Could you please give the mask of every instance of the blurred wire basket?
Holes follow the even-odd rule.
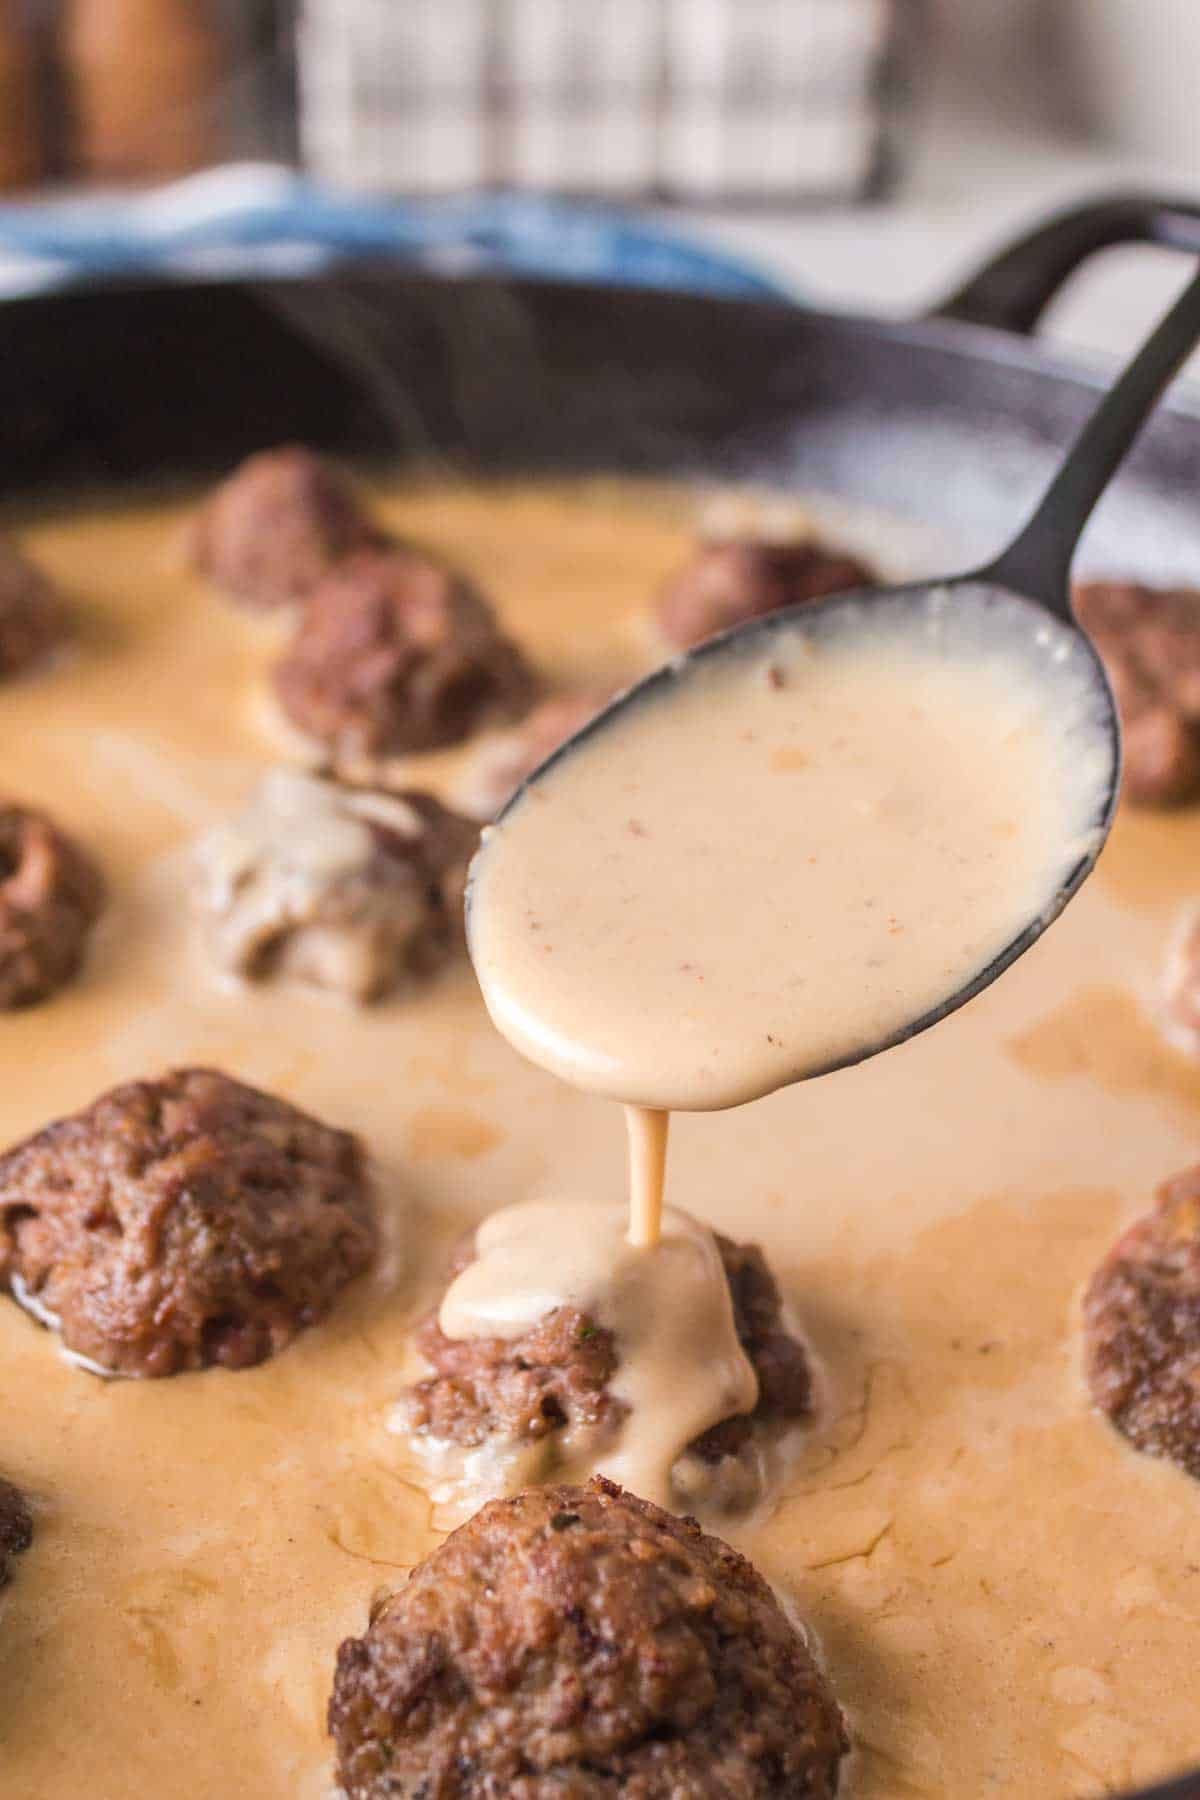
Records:
[[[342,186],[395,193],[438,193],[470,187],[531,187],[558,193],[702,200],[848,200],[880,191],[896,173],[903,141],[915,0],[301,0],[297,39],[302,154],[313,172]]]

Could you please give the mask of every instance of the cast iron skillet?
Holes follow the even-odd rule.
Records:
[[[441,460],[466,473],[602,469],[722,477],[759,474],[944,526],[941,564],[984,562],[1010,535],[1092,406],[1103,379],[1023,338],[1064,279],[1091,251],[1122,240],[1166,243],[1200,253],[1200,209],[1129,197],[1069,212],[1003,253],[930,319],[896,323],[825,314],[786,305],[491,278],[445,279],[373,266],[307,280],[79,289],[0,305],[0,496],[94,481],[122,482],[224,467],[252,448],[294,437],[347,452]],[[1200,398],[1160,410],[1099,512],[1085,544],[1082,563],[1149,578],[1200,577]]]
[[[941,527],[937,565],[984,563],[1011,537],[1108,379],[1043,350],[1028,335],[1060,286],[1088,255],[1116,243],[1149,242],[1200,254],[1200,208],[1131,194],[1082,207],[1050,220],[994,259],[931,318],[895,324],[768,303],[492,278],[453,279],[364,266],[313,279],[230,284],[133,285],[62,292],[0,305],[0,497],[23,500],[84,485],[142,485],[226,467],[252,449],[295,438],[345,453],[441,463],[465,475],[608,471],[723,479],[761,476]],[[1159,409],[1089,527],[1078,562],[1112,574],[1200,584],[1200,390]],[[1200,1772],[1138,1795],[1137,1800],[1200,1800]]]

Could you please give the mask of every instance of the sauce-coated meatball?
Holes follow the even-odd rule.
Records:
[[[478,826],[441,805],[431,794],[410,790],[393,793],[359,787],[292,769],[278,768],[261,781],[239,813],[204,837],[198,851],[200,882],[197,897],[210,953],[220,967],[247,980],[292,980],[337,991],[362,1004],[379,998],[434,970],[462,940],[463,896],[468,862],[479,840]]]

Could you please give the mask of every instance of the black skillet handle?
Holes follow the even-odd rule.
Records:
[[[1112,196],[1059,213],[1003,250],[935,311],[933,316],[986,325],[1022,334],[1031,334],[1046,307],[1074,271],[1093,253],[1117,245],[1140,243],[1158,245],[1200,255],[1200,206],[1183,200],[1167,200],[1149,195],[1128,194]]]
[[[1095,506],[1136,440],[1163,392],[1200,341],[1200,271],[1196,273],[1123,372],[1103,396],[1023,530],[997,561],[982,573],[982,578],[1041,602],[1064,617],[1070,617],[1069,586],[1070,567],[1078,540]]]

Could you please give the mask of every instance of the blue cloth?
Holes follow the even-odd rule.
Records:
[[[0,292],[9,294],[142,273],[159,278],[244,277],[316,271],[348,258],[389,257],[445,272],[502,271],[564,279],[768,298],[786,297],[778,285],[736,259],[620,209],[518,193],[470,195],[406,202],[339,195],[279,166],[251,164],[213,170],[144,195],[96,196],[0,206]]]

